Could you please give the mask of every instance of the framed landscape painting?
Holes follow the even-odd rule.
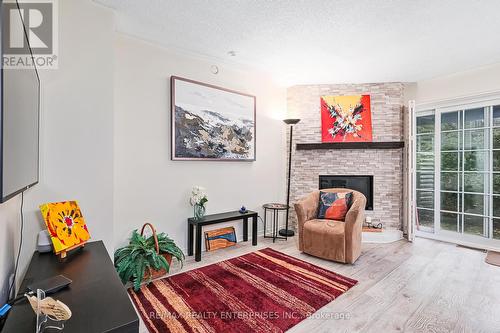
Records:
[[[372,123],[371,114],[370,95],[355,95],[353,96],[321,96],[322,141],[323,142],[372,142]]]
[[[203,160],[226,161],[255,161],[256,151],[256,126],[255,122],[256,102],[255,96],[183,78],[172,76],[171,83],[172,160]]]

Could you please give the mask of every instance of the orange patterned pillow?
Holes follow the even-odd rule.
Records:
[[[350,207],[352,199],[352,192],[324,192],[320,191],[320,199],[319,206],[318,219],[328,219],[344,221],[347,213]]]

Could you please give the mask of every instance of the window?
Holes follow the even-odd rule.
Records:
[[[460,209],[460,198],[459,194],[460,186],[460,150],[462,146],[462,137],[461,133],[462,125],[462,120],[460,112],[441,113],[441,124],[440,133],[441,141],[440,154],[441,158],[440,189],[440,228],[444,230],[458,232],[461,216],[459,213]]]
[[[445,230],[476,235],[485,235],[484,220],[488,216],[486,195],[488,191],[486,187],[485,177],[488,171],[488,139],[489,131],[487,119],[487,108],[476,108],[450,112],[441,113],[441,169],[440,174],[441,178],[440,197],[440,229]]]
[[[417,117],[416,122],[416,183],[417,219],[417,226],[419,230],[428,231],[432,231],[434,227],[434,170],[435,128],[435,118],[433,114],[422,116]]]
[[[492,150],[491,154],[492,158],[492,170],[491,174],[492,192],[492,212],[491,237],[495,239],[500,239],[500,105],[492,106]]]
[[[500,104],[491,106],[435,110],[418,113],[416,119],[416,184],[417,230],[422,232],[443,233],[449,235],[478,237],[478,239],[492,239],[500,240]]]

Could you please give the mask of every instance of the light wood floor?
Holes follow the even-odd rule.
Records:
[[[485,252],[455,246],[451,244],[419,238],[413,243],[402,241],[389,244],[363,244],[362,255],[354,265],[334,263],[298,252],[296,236],[287,241],[279,241],[274,244],[269,239],[259,238],[259,246],[253,247],[250,242],[240,243],[235,247],[202,254],[202,262],[195,262],[193,257],[188,257],[183,268],[173,267],[174,273],[189,270],[244,254],[260,248],[269,247],[344,275],[359,280],[358,284],[342,296],[320,309],[314,316],[303,321],[288,331],[292,333],[305,332],[420,332],[500,332],[500,268],[484,263]],[[140,332],[148,332],[142,322]]]

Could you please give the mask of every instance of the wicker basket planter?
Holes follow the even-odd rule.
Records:
[[[116,269],[123,283],[127,284],[132,281],[135,291],[139,290],[142,284],[151,282],[154,279],[160,278],[168,274],[174,256],[182,265],[184,259],[184,255],[182,251],[169,236],[164,233],[157,233],[155,227],[150,223],[146,223],[141,227],[140,234],[137,229],[133,231],[128,245],[116,250],[114,256]],[[147,238],[144,234],[147,226],[153,234]]]
[[[146,226],[150,228],[152,232],[152,235],[155,241],[155,245],[156,253],[164,257],[167,261],[170,267],[172,260],[172,255],[168,253],[164,253],[160,254],[157,235],[156,233],[156,229],[154,227],[151,223],[146,223],[142,226],[141,231],[141,236],[144,236],[144,231]],[[159,278],[165,276],[169,272],[165,269],[156,270],[152,269],[150,269],[144,273],[144,279],[147,280],[151,280]]]

